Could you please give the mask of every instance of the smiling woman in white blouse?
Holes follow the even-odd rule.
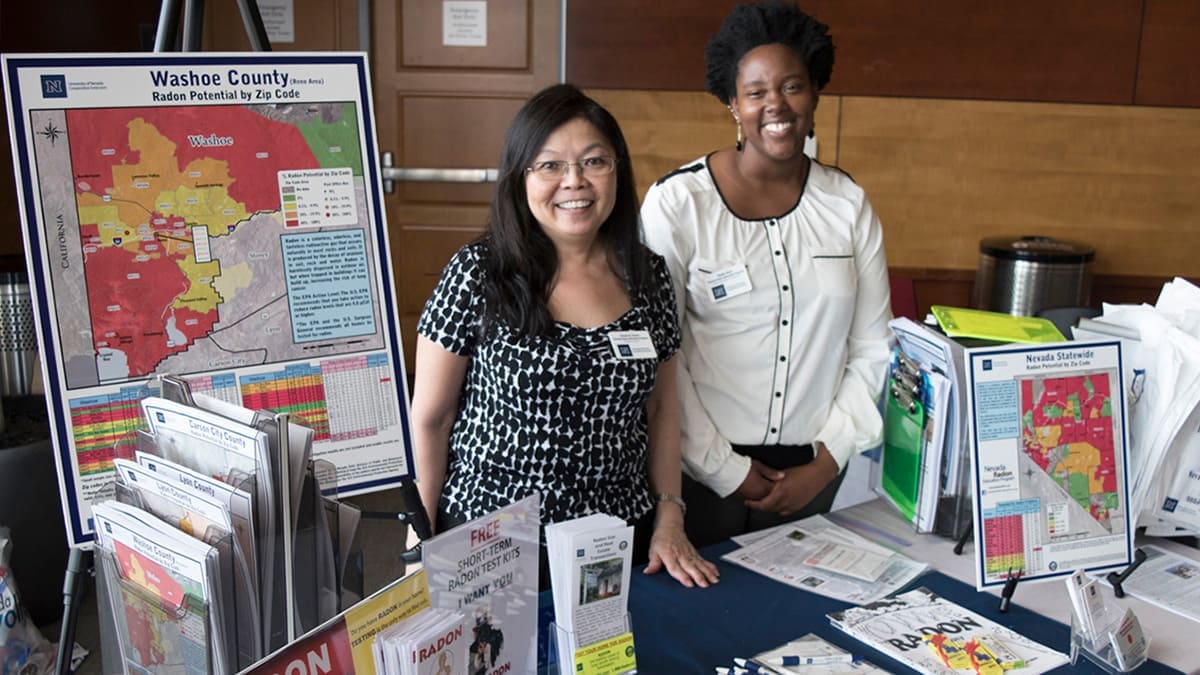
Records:
[[[884,383],[889,338],[890,300],[881,226],[863,190],[843,171],[822,165],[803,154],[820,94],[832,72],[833,46],[826,27],[791,4],[768,2],[734,8],[706,49],[708,91],[727,106],[737,126],[736,141],[663,177],[649,190],[641,211],[645,242],[668,262],[683,334],[678,377],[683,429],[684,498],[688,501],[687,532],[697,546],[829,509],[849,457],[880,442],[882,424],[876,401]]]

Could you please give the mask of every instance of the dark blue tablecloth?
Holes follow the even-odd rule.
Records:
[[[834,628],[826,617],[827,613],[847,608],[849,604],[797,589],[720,559],[721,555],[737,547],[732,541],[702,549],[701,554],[718,565],[722,582],[707,589],[687,589],[666,574],[644,575],[641,568],[634,570],[630,593],[630,604],[639,674],[664,675],[712,673],[715,666],[731,666],[733,657],[747,657],[811,632],[890,671],[900,673],[913,671]],[[925,586],[935,593],[1060,652],[1069,655],[1070,627],[1020,607],[1021,594],[1038,592],[1038,584],[1017,588],[1008,613],[998,612],[998,598],[935,571],[918,579],[913,586]],[[546,591],[539,602],[539,664],[545,664],[547,627],[553,619],[552,597]],[[1104,673],[1081,657],[1077,666],[1062,667],[1053,672]],[[1137,673],[1175,673],[1180,672],[1156,662],[1147,662]]]

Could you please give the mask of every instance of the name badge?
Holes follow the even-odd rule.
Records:
[[[750,278],[745,266],[739,264],[717,270],[709,274],[707,281],[710,295],[714,302],[722,302],[726,300],[749,292],[752,288]]]
[[[658,357],[648,330],[632,330],[630,331],[613,331],[607,334],[612,345],[614,356],[621,360],[636,359],[653,359]]]

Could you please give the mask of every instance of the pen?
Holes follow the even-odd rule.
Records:
[[[730,668],[726,667],[716,667],[716,675],[745,675],[750,672],[748,670],[738,667]]]
[[[834,654],[807,656],[791,655],[785,655],[767,658],[759,658],[755,660],[767,666],[782,666],[821,665],[853,662],[854,656],[848,652],[841,654]]]
[[[777,671],[759,662],[752,659],[734,658],[734,663],[740,667],[745,668],[747,672],[753,675],[779,675]]]

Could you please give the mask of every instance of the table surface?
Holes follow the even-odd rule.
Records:
[[[630,594],[630,610],[640,673],[712,673],[715,666],[730,666],[734,657],[747,657],[812,632],[893,672],[908,672],[905,667],[835,629],[824,615],[852,605],[788,586],[719,558],[737,547],[732,541],[702,549],[701,554],[718,564],[722,582],[708,589],[686,589],[664,573],[649,576],[635,568]],[[1070,605],[1064,582],[1058,579],[1018,586],[1008,613],[999,613],[999,591],[975,592],[972,543],[968,543],[961,556],[953,553],[954,541],[931,535],[918,535],[887,504],[875,500],[828,515],[832,520],[872,540],[931,564],[934,571],[915,583],[1067,655],[1070,641]],[[1150,657],[1155,660],[1139,669],[1138,673],[1177,672],[1200,673],[1200,652],[1189,646],[1200,624],[1135,598],[1115,599],[1106,587],[1111,602],[1134,609],[1151,641]],[[1154,540],[1157,545],[1200,560],[1200,552],[1170,541]],[[1063,667],[1054,672],[1104,672],[1081,659],[1079,665]],[[548,593],[542,595],[542,622],[544,626],[552,614]]]
[[[890,507],[881,500],[877,499],[829,515],[836,522],[872,540],[891,547],[913,558],[929,563],[937,571],[974,586],[974,542],[968,542],[961,555],[953,554],[954,542],[946,538],[930,535],[919,535]],[[1103,590],[1109,603],[1119,608],[1130,607],[1138,617],[1146,635],[1152,640],[1150,655],[1152,659],[1188,673],[1200,673],[1200,651],[1195,648],[1194,641],[1200,633],[1200,623],[1131,596],[1117,599],[1106,585]],[[1064,581],[1056,578],[1017,586],[1012,602],[1068,626],[1072,612]],[[1139,536],[1134,545],[1139,546],[1149,543],[1194,560],[1200,560],[1200,551],[1169,539]],[[1000,588],[993,588],[985,591],[998,599]]]

